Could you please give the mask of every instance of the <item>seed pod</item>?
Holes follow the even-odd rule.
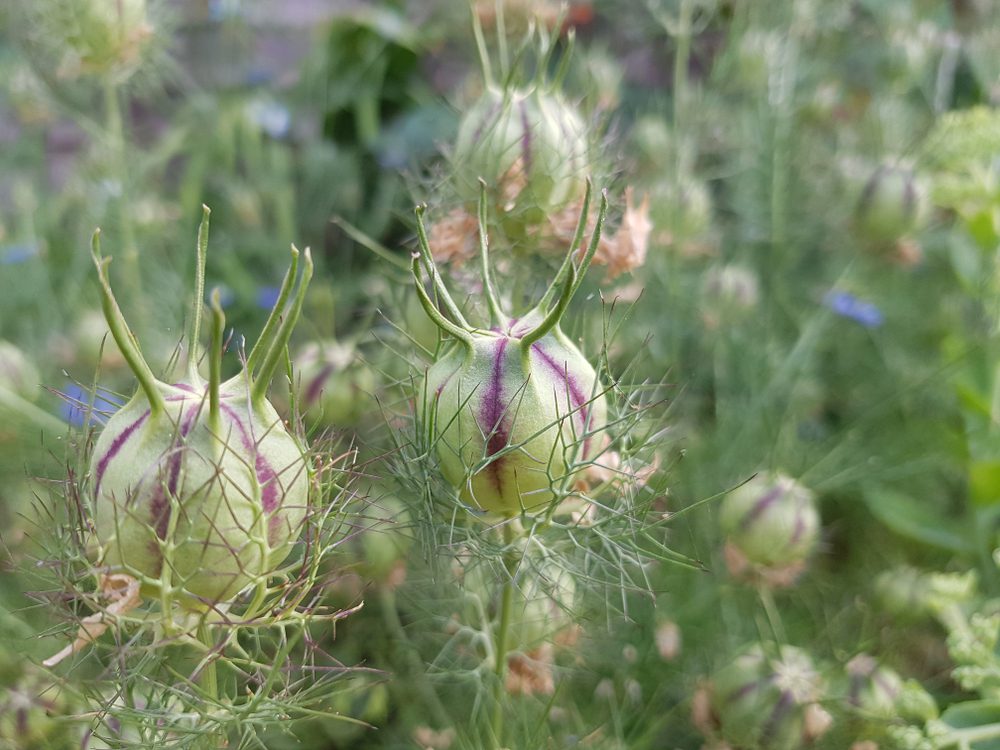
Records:
[[[820,521],[812,492],[791,478],[779,473],[770,472],[760,474],[730,493],[723,502],[720,514],[720,524],[727,539],[752,565],[767,568],[783,567],[803,562],[813,550],[817,541]]]
[[[606,211],[606,198],[602,202],[597,225],[587,252],[578,269],[574,265],[574,253],[581,240],[590,196],[588,191],[576,237],[554,282],[536,307],[520,319],[503,314],[490,278],[485,221],[485,184],[480,197],[479,225],[484,287],[493,323],[489,329],[470,326],[449,295],[433,264],[422,222],[422,209],[418,209],[418,234],[421,240],[421,254],[414,257],[413,268],[417,292],[429,317],[455,341],[426,372],[418,397],[418,414],[438,457],[444,477],[457,489],[463,502],[478,508],[507,516],[540,510],[559,498],[558,488],[569,481],[575,462],[596,452],[594,433],[604,427],[607,407],[595,369],[560,329],[558,324],[594,255]],[[435,308],[421,282],[421,261],[430,269],[445,314]]]
[[[919,230],[927,218],[927,192],[912,170],[895,165],[883,165],[874,172],[863,187],[855,215],[857,229],[866,241],[882,245],[894,243],[907,234]]]
[[[851,709],[864,718],[884,721],[895,718],[898,713],[897,704],[903,691],[903,679],[893,670],[880,664],[872,657],[866,654],[859,654],[849,661],[846,667],[848,681],[846,700]]]
[[[823,696],[822,682],[808,655],[800,649],[789,646],[774,647],[776,658],[770,657],[760,645],[755,645],[713,676],[710,691],[711,711],[722,738],[737,748],[774,750],[799,750],[828,729],[828,719],[819,722],[817,701]]]
[[[580,198],[584,192],[589,148],[584,122],[576,110],[556,91],[539,82],[526,89],[503,88],[490,84],[461,121],[453,153],[460,195],[470,204],[475,200],[478,178],[497,189],[496,201],[504,229],[512,237],[523,237],[530,226],[542,225],[547,218]]]
[[[306,345],[295,358],[295,368],[298,373],[299,402],[304,412],[326,426],[335,427],[353,427],[360,421],[372,403],[371,395],[375,389],[375,379],[371,370],[364,364],[357,361],[357,355],[353,346],[330,341]]]
[[[735,322],[746,316],[746,312],[757,305],[759,297],[759,286],[756,274],[750,269],[734,264],[711,268],[705,275],[702,287],[701,304],[703,318],[709,327],[714,328],[725,322]]]
[[[214,292],[209,381],[202,380],[197,368],[208,224],[207,207],[199,233],[198,279],[187,378],[172,385],[155,379],[116,303],[105,270],[110,259],[101,259],[96,233],[93,252],[102,287],[104,309],[113,337],[141,386],[133,398],[108,421],[96,444],[90,466],[96,538],[99,544],[98,564],[114,573],[124,573],[141,580],[143,593],[176,598],[182,606],[195,609],[228,601],[249,585],[272,574],[288,554],[306,516],[310,473],[302,444],[287,431],[265,394],[299,314],[312,267],[308,250],[301,281],[288,310],[284,309],[295,281],[299,253],[293,249],[293,261],[270,319],[241,372],[221,383],[224,315]]]

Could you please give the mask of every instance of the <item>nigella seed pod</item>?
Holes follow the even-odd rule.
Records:
[[[760,474],[728,494],[722,504],[720,515],[721,528],[728,541],[753,567],[774,569],[804,564],[817,542],[820,525],[820,520],[812,492],[788,476],[773,471]]]
[[[540,83],[526,89],[503,88],[490,84],[461,121],[453,154],[460,181],[459,188],[467,191],[467,198],[472,202],[478,177],[499,189],[498,201],[507,230],[517,237],[524,233],[526,225],[540,225],[545,218],[580,198],[584,192],[588,153],[587,130],[578,112],[555,90],[551,90]]]
[[[370,368],[357,360],[357,353],[353,346],[333,341],[307,344],[299,353],[294,360],[298,378],[299,402],[303,412],[323,425],[330,427],[353,427],[361,420],[372,403],[372,394],[375,389],[375,377]]]
[[[894,670],[878,663],[876,659],[866,654],[858,654],[846,664],[847,682],[846,702],[852,710],[864,719],[887,721],[895,718],[898,714],[897,704],[903,692],[903,680]]]
[[[450,296],[433,263],[422,221],[423,208],[417,210],[421,254],[414,255],[413,266],[416,288],[427,315],[454,341],[427,371],[418,396],[418,412],[427,435],[435,449],[445,478],[458,490],[461,500],[474,507],[506,516],[543,509],[560,498],[560,488],[569,482],[577,461],[594,454],[599,447],[594,435],[606,425],[606,405],[602,387],[593,366],[559,328],[560,321],[596,251],[607,205],[603,197],[596,228],[579,268],[574,266],[574,254],[581,242],[590,201],[589,185],[576,235],[560,271],[539,304],[522,318],[510,318],[501,309],[490,277],[486,231],[485,184],[482,184],[479,206],[479,229],[483,282],[493,324],[487,329],[470,326]],[[421,281],[421,262],[429,269],[443,312],[433,304]]]
[[[735,747],[774,750],[797,750],[807,746],[829,728],[830,718],[817,704],[823,694],[823,683],[807,653],[792,646],[774,646],[766,652],[759,643],[747,650],[713,676],[710,689],[710,703],[713,722],[722,738]]]
[[[186,379],[173,384],[156,381],[118,307],[107,277],[108,259],[101,259],[96,232],[92,252],[101,283],[104,311],[113,336],[140,386],[135,396],[109,420],[96,443],[89,467],[99,565],[110,574],[123,573],[139,580],[143,591],[192,610],[227,602],[252,583],[259,582],[274,572],[286,557],[305,520],[309,493],[309,465],[302,445],[287,429],[265,395],[298,317],[313,267],[307,250],[303,275],[288,310],[284,310],[296,280],[299,253],[293,249],[292,264],[263,333],[239,373],[225,383],[220,380],[225,321],[217,290],[212,296],[212,324],[208,382],[197,370],[209,212],[206,207],[199,234],[197,288]]]
[[[529,235],[558,238],[550,223],[564,209],[574,214],[585,191],[593,157],[588,127],[577,108],[564,97],[560,89],[572,55],[572,34],[568,38],[559,64],[550,78],[552,56],[558,45],[548,32],[536,26],[525,33],[521,51],[512,64],[502,56],[498,76],[493,76],[493,68],[487,54],[479,17],[473,15],[474,31],[485,81],[481,95],[461,119],[452,154],[456,187],[460,198],[471,208],[476,199],[478,179],[489,183],[500,227],[509,238],[521,239]]]
[[[912,170],[901,166],[883,165],[872,174],[864,185],[856,208],[855,219],[856,227],[865,240],[880,246],[894,243],[909,233],[919,230],[927,218],[927,196],[925,188]]]

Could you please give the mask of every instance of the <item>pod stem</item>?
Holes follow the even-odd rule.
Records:
[[[447,311],[458,325],[466,329],[471,328],[448,291],[435,265],[430,249],[423,220],[427,205],[421,204],[414,209],[417,220],[417,233],[420,252],[419,256],[423,261],[431,277],[436,293]]]
[[[506,317],[502,311],[492,279],[489,261],[489,249],[488,244],[486,199],[487,187],[486,182],[480,177],[480,186],[478,206],[478,228],[483,281],[492,325],[502,325],[506,324]]]
[[[589,214],[593,188],[592,181],[588,178],[586,182],[586,188],[582,208],[570,247],[556,275],[538,305],[539,309],[546,309],[553,301],[565,278],[573,264],[573,255],[581,244],[586,230],[586,221]]]
[[[246,361],[246,371],[252,375],[258,361],[270,347],[272,340],[281,320],[281,315],[295,282],[297,273],[300,252],[293,245],[291,249],[292,259],[288,270],[283,279],[278,298],[270,313],[263,329],[257,341],[253,347]]]
[[[601,236],[606,218],[608,207],[607,190],[602,190],[597,219],[588,249],[579,266],[576,270],[577,278],[571,296],[575,295],[586,274],[599,246]]]
[[[102,306],[106,321],[123,357],[137,379],[149,402],[151,414],[161,414],[165,406],[164,398],[157,386],[157,380],[141,352],[138,342],[121,311],[110,285],[106,269],[112,258],[102,258],[100,248],[100,230],[96,229],[92,237],[91,252],[101,286]]]
[[[415,283],[415,290],[419,300],[426,314],[431,320],[436,325],[443,331],[470,346],[472,345],[472,337],[468,330],[461,327],[445,317],[437,308],[424,287],[421,275],[421,256],[415,252],[412,257],[412,273]]]
[[[521,338],[521,347],[523,356],[527,357],[531,346],[537,341],[547,334],[557,325],[564,314],[577,288],[577,274],[575,268],[571,267],[565,279],[562,291],[555,306],[549,311],[538,325]]]
[[[211,425],[218,425],[220,414],[220,394],[223,348],[223,337],[225,325],[225,315],[221,305],[221,296],[219,288],[214,288],[211,295],[212,324],[209,365],[210,369],[209,382],[209,417]]]
[[[493,84],[493,79],[491,66],[481,23],[473,3],[470,3],[470,11],[472,18],[473,33],[485,86],[489,86]]]
[[[275,370],[280,362],[291,335],[300,315],[304,300],[305,294],[313,274],[313,264],[310,251],[307,247],[304,253],[304,268],[302,272],[300,281],[288,313],[281,322],[273,338],[269,345],[258,373],[254,378],[251,391],[251,402],[255,404],[260,403],[265,397]],[[279,310],[277,304],[274,310]]]
[[[194,384],[198,383],[200,379],[198,372],[199,344],[201,324],[204,304],[207,251],[210,217],[211,212],[208,206],[203,204],[203,213],[198,232],[197,247],[194,315],[190,334],[187,366],[189,379]]]

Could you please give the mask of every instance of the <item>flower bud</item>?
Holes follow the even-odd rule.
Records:
[[[496,202],[500,211],[502,224],[510,236],[523,237],[530,226],[543,224],[547,217],[578,200],[584,193],[589,151],[586,127],[579,113],[555,90],[538,83],[524,89],[503,88],[490,84],[461,121],[453,153],[459,190],[467,203],[474,202],[480,178],[497,189]]]
[[[779,568],[803,563],[815,547],[819,532],[820,520],[812,492],[786,475],[774,472],[760,473],[745,484],[729,493],[723,502],[720,513],[720,524],[728,542],[740,552],[752,566],[763,568]]]
[[[521,318],[510,318],[501,309],[489,277],[486,243],[484,185],[480,201],[480,229],[485,289],[493,324],[488,328],[473,327],[467,322],[441,282],[437,290],[447,316],[433,305],[420,280],[421,256],[415,256],[413,266],[417,290],[428,316],[455,340],[426,372],[418,397],[418,414],[435,449],[445,478],[457,489],[461,500],[471,506],[507,516],[539,510],[560,499],[559,488],[570,483],[576,462],[596,450],[595,432],[603,428],[607,416],[603,388],[592,365],[560,329],[559,322],[597,248],[606,200],[588,251],[577,272],[571,251],[541,303]],[[421,218],[418,227],[424,263],[434,269]]]
[[[756,644],[713,676],[710,691],[711,711],[721,738],[738,748],[766,748],[770,750],[799,750],[828,729],[829,722],[816,715],[817,703],[823,695],[823,684],[808,655],[800,649],[789,646],[774,647],[777,655],[774,659]]]
[[[308,251],[305,270],[289,310],[283,310],[293,285],[299,257],[296,250],[281,294],[262,335],[241,372],[226,382],[221,381],[222,338],[225,322],[217,294],[213,295],[212,343],[209,353],[210,378],[203,381],[197,366],[208,213],[206,209],[199,235],[198,289],[186,379],[172,385],[155,379],[115,301],[95,234],[94,257],[101,281],[105,314],[119,349],[141,385],[134,397],[109,420],[98,439],[89,466],[100,565],[112,573],[124,573],[141,581],[143,593],[176,598],[183,607],[195,609],[228,601],[246,587],[271,575],[286,557],[306,517],[309,488],[309,466],[301,443],[289,433],[265,394],[295,324],[312,271]]]
[[[298,373],[299,402],[303,411],[309,418],[318,420],[321,425],[332,427],[353,427],[360,421],[372,404],[372,394],[375,389],[375,380],[371,369],[357,360],[357,354],[353,346],[332,341],[307,344],[294,359],[295,369]]]

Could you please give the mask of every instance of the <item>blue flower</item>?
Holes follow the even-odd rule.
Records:
[[[884,316],[880,309],[872,303],[858,298],[849,292],[837,290],[831,290],[824,297],[824,305],[839,316],[850,319],[867,328],[876,328],[882,325],[884,321]]]
[[[259,308],[266,310],[271,310],[277,303],[280,293],[280,286],[262,286],[257,289],[256,304]]]
[[[73,427],[82,427],[88,422],[92,423],[105,424],[112,415],[125,403],[113,393],[101,387],[93,394],[87,389],[74,382],[70,382],[61,394],[62,402],[59,415]]]
[[[16,265],[27,261],[39,255],[40,249],[38,243],[23,243],[21,244],[13,244],[0,249],[0,265]]]
[[[265,133],[273,139],[278,140],[285,138],[289,133],[291,126],[291,114],[287,107],[271,99],[257,98],[247,104],[247,113],[250,119]]]

